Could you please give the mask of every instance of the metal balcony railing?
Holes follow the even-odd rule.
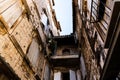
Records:
[[[109,25],[108,22],[104,17],[105,16],[109,18],[110,18],[110,14],[107,13],[106,10],[111,11],[111,10],[106,4],[106,0],[92,0],[91,5],[91,10],[90,19],[90,23],[92,23],[96,25],[96,29],[101,37],[102,40],[105,41],[106,33],[108,29],[107,25],[108,26]]]

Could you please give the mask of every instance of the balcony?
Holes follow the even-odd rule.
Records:
[[[80,59],[79,60],[79,55],[62,55],[60,56],[51,56],[51,60],[54,67],[68,67],[66,68],[70,67],[68,68],[74,68],[79,67]]]
[[[73,35],[66,35],[62,36],[57,36],[53,38],[55,45],[54,50],[51,51],[52,53],[51,57],[50,55],[50,60],[54,68],[55,67],[63,67],[70,68],[79,67],[80,59],[79,60],[80,54],[80,53],[76,45],[78,45],[76,43],[75,36]]]

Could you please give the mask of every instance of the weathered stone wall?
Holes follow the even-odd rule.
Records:
[[[6,32],[6,33],[2,35],[0,35],[0,55],[9,66],[10,64],[10,66],[15,73],[16,74],[17,74],[20,79],[25,80],[29,79],[34,80],[35,78],[34,79],[34,74],[32,70],[31,70],[29,66],[26,62],[24,58],[25,55],[28,47],[31,41],[32,37],[32,32],[31,34],[32,29],[32,25],[31,24],[28,20],[26,16],[27,15],[23,15],[24,11],[24,8],[22,3],[21,0],[4,0],[4,1],[0,3],[1,9],[0,8],[1,12],[0,14],[1,18],[0,16],[0,21],[2,24],[2,26],[0,26],[1,27],[5,27],[4,28]],[[8,6],[5,6],[6,5]]]
[[[64,55],[63,52],[63,50],[68,49],[70,50],[70,54],[72,55],[79,54],[79,50],[74,46],[67,45],[65,46],[61,46],[57,47],[56,54],[57,55]]]
[[[52,31],[54,36],[58,36],[57,26],[55,25],[56,23],[56,21],[54,21],[54,16],[53,18],[54,14],[53,16],[53,11],[51,3],[49,0],[35,0],[34,3],[35,3],[38,10],[39,14],[40,15],[44,14],[43,9],[47,10],[46,11],[46,14],[48,15],[46,15],[50,23],[49,26],[50,30]]]
[[[83,38],[82,36],[82,42],[81,47],[82,45],[81,50],[81,54],[82,54],[84,58],[87,71],[87,77],[86,75],[87,80],[94,80],[94,78],[98,80],[99,80],[99,75],[98,68],[97,67],[95,58],[92,50],[89,42],[86,34],[85,29],[82,29],[83,36],[82,34]]]
[[[99,79],[100,75],[99,73],[101,72],[101,68],[103,67],[105,59],[107,52],[107,50],[106,52],[104,48],[105,40],[106,36],[107,38],[107,32],[109,25],[111,17],[112,11],[112,9],[114,1],[110,0],[106,0],[105,9],[103,17],[101,20],[98,20],[96,16],[94,15],[98,15],[100,14],[96,13],[95,8],[98,12],[99,8],[96,6],[99,6],[99,0],[93,0],[94,1],[93,3],[93,7],[92,7],[91,6],[92,0],[88,0],[90,1],[83,0],[79,0],[80,4],[84,5],[84,6],[81,6],[79,4],[80,9],[83,9],[79,11],[83,13],[79,14],[81,15],[81,18],[83,22],[82,23],[82,29],[83,27],[82,31],[81,48],[82,53],[84,56],[84,58],[88,75],[87,78],[91,78],[87,80],[90,80]],[[84,1],[88,2],[87,3],[87,4],[84,3]],[[98,51],[98,49],[102,49],[100,50],[101,52]],[[91,13],[91,8],[92,8],[92,14]],[[85,4],[87,6],[85,7]],[[99,55],[99,59],[98,57]]]
[[[23,0],[23,2],[25,5],[27,12],[28,16],[30,19],[32,23],[32,25],[36,30],[36,27],[38,31],[41,39],[44,44],[45,46],[46,44],[46,40],[45,35],[42,28],[41,27],[40,19],[40,15],[39,15],[37,7],[36,7],[34,2],[31,0]]]
[[[0,48],[0,56],[3,57],[4,61],[11,66],[9,67],[12,67],[13,71],[22,79],[20,80],[25,80],[29,79],[34,80],[35,79],[34,76],[33,72],[31,70],[24,60],[23,58],[17,50],[11,41],[8,34],[3,35],[5,36],[0,36],[0,45],[1,43]]]
[[[46,60],[44,56],[45,52],[46,42],[46,37],[41,25],[40,21],[41,15],[39,12],[43,12],[42,8],[40,9],[37,8],[37,4],[32,0],[3,0],[0,4],[0,57],[2,57],[3,61],[9,65],[11,66],[9,66],[14,72],[21,80],[34,80],[39,79],[43,80],[46,75],[46,74],[44,71],[48,72],[47,75],[49,75],[49,72],[50,70],[49,65]],[[38,42],[36,42],[37,46],[36,50],[34,47],[33,53],[29,54],[31,43],[33,42],[34,38],[36,38]],[[45,6],[46,8],[44,9],[47,9],[47,5],[44,3],[48,3],[45,1],[36,0],[36,1],[40,1],[41,6]],[[47,68],[44,67],[47,66]],[[49,71],[47,71],[48,69],[49,69]],[[51,20],[50,21],[51,23]]]
[[[28,20],[26,16],[23,16],[22,20],[19,22],[20,23],[16,25],[16,27],[12,33],[10,33],[11,36],[15,36],[14,37],[22,49],[25,55],[27,52],[27,50],[32,40],[32,35],[33,37],[32,31],[33,33],[33,27],[29,21]]]

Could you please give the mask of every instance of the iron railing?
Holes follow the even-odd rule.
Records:
[[[96,29],[101,37],[101,38],[103,41],[104,43],[105,39],[106,32],[108,28],[107,29],[106,24],[108,27],[109,24],[106,19],[103,18],[104,14],[105,15],[110,18],[110,15],[105,11],[107,10],[111,11],[111,10],[106,4],[106,0],[92,0],[91,4],[91,8],[90,19],[90,23],[92,23],[96,25]]]

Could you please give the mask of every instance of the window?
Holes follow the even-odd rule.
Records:
[[[49,31],[52,38],[54,36],[52,31],[49,29]]]
[[[40,55],[40,51],[39,47],[38,40],[39,39],[35,38],[31,41],[33,42],[31,43],[28,51],[27,56],[33,68],[36,69],[37,68],[40,61],[39,62]],[[41,59],[41,61],[42,61],[42,60]]]
[[[46,9],[44,8],[43,7],[43,12],[41,16],[41,24],[44,32],[46,36],[49,36],[49,26],[50,24],[49,19],[47,15]]]
[[[69,49],[65,49],[62,51],[63,55],[69,55],[70,54],[70,50]]]
[[[41,80],[39,76],[37,75],[35,75],[35,79],[37,80]]]
[[[47,16],[47,12],[45,8],[42,9],[45,15]]]
[[[45,27],[43,23],[42,22],[40,23],[43,30],[44,32],[45,28]]]
[[[106,0],[100,0],[98,12],[98,21],[99,21],[103,18],[105,10],[105,8]]]

